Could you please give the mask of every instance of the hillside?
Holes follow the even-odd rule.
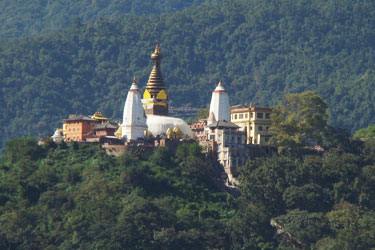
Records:
[[[211,91],[221,78],[229,93],[231,104],[247,103],[251,102],[255,105],[274,105],[281,100],[283,94],[315,90],[329,103],[331,124],[353,131],[375,123],[374,81],[375,77],[375,2],[367,0],[345,1],[323,0],[289,1],[236,0],[208,3],[176,13],[146,16],[127,15],[120,19],[97,19],[95,23],[86,24],[76,19],[70,28],[63,31],[43,35],[1,40],[0,49],[0,141],[18,136],[36,136],[51,133],[69,113],[89,114],[99,111],[112,118],[120,118],[125,97],[133,76],[137,77],[139,86],[144,87],[151,69],[149,58],[154,46],[155,40],[159,40],[163,56],[162,69],[167,86],[172,106],[189,105],[195,107],[203,107],[210,102]]]
[[[0,249],[161,249],[233,249],[373,249],[375,245],[375,144],[373,140],[365,142],[355,141],[332,127],[324,139],[335,143],[327,144],[324,152],[307,151],[305,147],[301,147],[297,155],[293,154],[295,147],[277,157],[255,159],[240,168],[240,183],[238,196],[231,196],[220,184],[220,168],[204,155],[196,143],[181,143],[173,149],[159,147],[153,150],[138,148],[126,151],[122,156],[115,158],[107,155],[98,145],[73,143],[56,145],[50,140],[40,147],[34,139],[15,139],[6,143],[4,157],[0,161]]]
[[[117,0],[113,1],[105,0],[84,0],[80,1],[68,0],[56,0],[52,1],[44,0],[32,1],[24,0],[0,1],[0,37],[6,38],[17,37],[24,35],[39,34],[54,30],[58,30],[65,28],[71,24],[73,19],[78,17],[85,22],[91,21],[95,22],[98,17],[113,19],[129,13],[138,15],[168,13],[178,11],[190,6],[201,4],[205,0]]]

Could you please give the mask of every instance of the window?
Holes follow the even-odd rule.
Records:
[[[248,114],[246,112],[245,117],[246,118],[248,118]]]
[[[262,131],[263,129],[262,125],[261,127],[260,125],[258,128],[259,131]]]
[[[263,113],[257,113],[257,118],[262,119],[263,117]]]
[[[250,125],[250,132],[253,128],[252,125],[251,127]]]
[[[268,125],[266,128],[266,131],[270,130],[269,129]]]
[[[266,113],[265,116],[266,119],[270,119],[270,113]]]
[[[253,118],[253,113],[250,113],[250,118]]]
[[[243,114],[239,114],[239,119],[243,119]]]
[[[234,119],[237,119],[237,114],[235,114],[234,117]]]

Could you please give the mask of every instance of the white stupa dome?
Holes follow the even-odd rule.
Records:
[[[53,136],[52,135],[52,140],[57,143],[59,143],[63,141],[64,139],[64,137],[59,129],[56,129],[56,130]]]
[[[167,131],[169,128],[173,129],[177,126],[178,126],[182,133],[189,138],[193,138],[193,134],[190,128],[187,123],[183,120],[179,118],[171,117],[167,116],[155,115],[149,114],[151,115],[147,115],[147,121],[148,131],[154,136],[161,135],[165,135]]]

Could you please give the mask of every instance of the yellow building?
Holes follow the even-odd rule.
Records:
[[[247,107],[233,108],[231,110],[231,122],[239,126],[246,133],[247,139],[247,144],[258,144],[262,145],[267,144],[270,136],[268,130],[271,125],[271,116],[272,110],[271,108],[255,107],[249,106],[251,107]]]

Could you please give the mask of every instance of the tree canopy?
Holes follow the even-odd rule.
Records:
[[[188,7],[198,5],[204,2],[204,0],[116,0],[112,1],[104,0],[84,0],[80,1],[64,0],[56,0],[52,1],[42,0],[37,1],[18,0],[14,1],[0,1],[0,8],[0,37],[10,38],[33,34],[47,33],[48,31],[59,30],[67,27],[78,18],[86,22],[94,22],[99,17],[111,19],[118,18],[126,14],[133,14],[140,15],[151,14],[170,13],[178,11]]]
[[[297,154],[281,154],[273,157],[252,159],[239,169],[239,191],[235,196],[223,184],[220,179],[223,170],[207,155],[203,154],[198,144],[184,142],[173,148],[158,147],[153,150],[141,148],[129,149],[119,157],[108,156],[99,145],[72,143],[68,145],[64,143],[57,145],[50,140],[40,147],[34,139],[29,138],[12,140],[6,143],[4,156],[0,163],[0,249],[32,249],[36,248],[59,249],[229,249],[369,249],[375,248],[375,140],[357,141],[339,129],[328,127],[324,137],[336,142],[324,144],[324,151],[299,150]],[[309,109],[314,110],[322,104],[325,111],[325,102],[314,93],[308,92],[297,95],[287,96],[291,110],[295,110],[298,105],[314,102],[316,106]],[[320,129],[322,123],[318,122],[306,129]],[[289,140],[279,140],[279,146],[285,147]],[[304,121],[303,116],[309,112],[302,114],[294,125]],[[288,110],[283,110],[287,113],[283,117],[288,117]]]
[[[361,129],[357,130],[354,134],[354,137],[359,138],[364,138],[366,139],[371,138],[375,138],[375,125],[371,125],[366,128]]]
[[[272,125],[269,130],[272,135],[271,144],[277,146],[280,153],[293,151],[300,155],[299,149],[300,150],[308,146],[323,145],[324,135],[326,134],[328,117],[327,112],[328,106],[326,102],[314,92],[310,91],[308,91],[298,94],[289,94],[285,96],[284,104],[279,104],[274,108],[271,116],[272,120]]]
[[[133,76],[137,77],[140,88],[144,87],[151,69],[149,58],[154,46],[155,40],[159,40],[163,57],[162,69],[172,106],[189,106],[203,108],[209,103],[211,93],[220,78],[228,91],[231,104],[252,103],[256,106],[273,106],[281,100],[284,93],[298,93],[308,90],[316,91],[329,105],[330,125],[348,128],[351,133],[375,123],[374,90],[374,30],[375,2],[370,0],[338,1],[307,0],[301,1],[224,0],[209,2],[176,12],[151,15],[128,15],[111,19],[100,18],[86,24],[85,19],[75,19],[69,28],[41,35],[0,40],[0,125],[2,129],[0,141],[19,136],[43,136],[53,132],[70,113],[90,114],[100,110],[108,117],[120,119],[125,97]]]

